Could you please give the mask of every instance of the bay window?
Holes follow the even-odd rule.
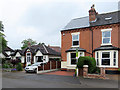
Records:
[[[76,53],[71,53],[71,65],[77,64],[76,63]]]
[[[99,54],[100,53],[96,52],[96,64],[99,65]]]
[[[116,50],[108,50],[104,51],[96,51],[95,53],[96,65],[99,67],[118,67],[118,51]]]
[[[113,63],[114,66],[116,66],[116,54],[117,56],[116,52],[114,52]]]
[[[102,65],[110,65],[110,52],[102,52]]]

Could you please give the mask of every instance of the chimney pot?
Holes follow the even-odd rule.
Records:
[[[89,22],[94,21],[96,20],[96,16],[98,13],[98,11],[97,13],[94,7],[95,7],[94,3],[91,7],[91,9],[89,11]]]

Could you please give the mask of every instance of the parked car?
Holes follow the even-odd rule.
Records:
[[[39,67],[41,63],[36,63],[29,66],[26,66],[25,69],[26,73],[29,72],[33,72],[37,73],[37,71],[38,65]]]

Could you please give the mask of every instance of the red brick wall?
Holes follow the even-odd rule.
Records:
[[[78,32],[80,32],[80,38],[79,36],[80,42],[80,48],[86,49],[87,52],[92,53],[92,31],[91,33],[90,28],[84,28],[85,29],[77,29],[69,31],[62,31],[61,34],[61,56],[63,61],[66,61],[67,60],[67,56],[65,51],[71,48],[72,44],[72,37],[71,33]],[[99,26],[93,27],[91,28],[93,31],[93,50],[101,46],[102,42],[102,34],[101,29],[103,29],[112,28],[111,37],[111,41],[113,46],[118,47],[120,47],[120,31],[118,27],[118,24],[115,24],[111,25]],[[87,56],[91,56],[90,54],[86,53],[85,55]],[[119,60],[120,58],[120,52],[119,54]],[[119,67],[120,65],[120,59],[119,61]],[[64,37],[63,34],[63,33],[65,33]],[[93,56],[95,57],[94,53]],[[119,37],[118,35],[119,33]]]
[[[118,47],[119,47],[118,40],[118,25],[117,24],[113,24],[113,25],[99,26],[94,27],[92,28],[93,30],[93,49],[100,47],[102,43],[102,34],[101,29],[103,29],[112,28],[111,35],[111,41],[113,46]]]
[[[91,42],[92,38],[91,35],[91,31],[87,28],[85,29],[80,29],[76,30],[68,31],[61,32],[61,53],[62,61],[66,61],[67,59],[67,55],[65,51],[71,48],[72,44],[72,37],[71,33],[78,32],[80,32],[79,40],[80,40],[79,44],[81,48],[86,49],[87,52],[91,52],[92,54],[92,50],[90,49],[92,49],[91,44],[92,46]],[[88,55],[91,55],[87,53],[85,53]],[[65,33],[65,35],[62,34]]]

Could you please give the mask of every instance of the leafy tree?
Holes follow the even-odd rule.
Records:
[[[34,45],[37,44],[35,40],[34,42],[33,40],[29,38],[30,39],[24,40],[21,42],[23,45],[21,48],[22,49],[26,48],[30,45]]]
[[[0,22],[0,52],[3,52],[1,51],[5,49],[7,45],[7,40],[6,42],[5,35],[1,32],[5,30],[3,30],[3,25],[1,21]]]
[[[1,21],[0,22],[0,31],[4,31],[4,27]]]

